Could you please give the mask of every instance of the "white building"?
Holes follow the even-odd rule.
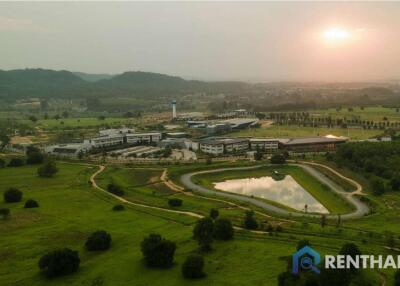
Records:
[[[250,148],[250,149],[255,150],[257,149],[264,150],[268,152],[273,152],[279,149],[279,139],[269,138],[251,138],[250,140],[249,138]]]
[[[199,142],[200,149],[202,152],[217,155],[219,155],[224,153],[224,145],[221,141],[213,140],[206,140]]]
[[[249,140],[244,138],[226,138],[224,139],[213,139],[203,140],[199,142],[200,149],[202,152],[211,154],[218,155],[226,153],[231,153],[243,151],[248,150],[249,146]]]
[[[149,132],[147,133],[140,133],[126,134],[126,142],[130,144],[141,143],[156,143],[162,140],[162,134],[159,132]]]
[[[86,142],[87,143],[76,143],[64,144],[60,144],[49,146],[44,148],[44,152],[47,154],[60,156],[69,157],[77,157],[81,152],[85,153],[89,151],[92,147],[91,145]]]
[[[121,134],[111,134],[109,135],[103,135],[89,139],[88,142],[94,147],[99,148],[117,145],[121,145],[126,142],[125,135]]]

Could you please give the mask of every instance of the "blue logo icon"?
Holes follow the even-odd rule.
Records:
[[[293,254],[292,261],[292,271],[294,274],[298,274],[300,268],[305,270],[309,270],[314,271],[314,272],[319,274],[320,272],[319,268],[317,266],[320,262],[320,257],[319,253],[314,250],[310,247],[309,246],[305,246],[295,253]]]

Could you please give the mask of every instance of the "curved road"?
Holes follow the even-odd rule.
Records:
[[[202,171],[194,172],[182,175],[180,179],[184,186],[195,191],[208,195],[215,195],[241,201],[252,204],[267,211],[276,213],[282,215],[317,217],[321,215],[313,214],[308,214],[297,212],[291,212],[285,209],[269,204],[266,202],[251,197],[225,192],[214,191],[196,184],[191,180],[193,176],[201,174],[234,170],[250,170],[259,168],[266,165],[258,165],[256,166],[244,167],[226,168]],[[357,208],[354,212],[341,215],[341,219],[349,219],[361,217],[369,213],[369,208],[359,200],[354,197],[354,194],[361,194],[362,188],[352,193],[347,193],[333,182],[315,169],[309,166],[302,164],[290,164],[293,165],[298,166],[304,169],[323,183],[327,185],[335,192]],[[354,181],[348,178],[347,178],[340,174],[340,176],[349,180],[349,181]],[[329,217],[337,217],[337,215],[326,215]],[[357,183],[356,183],[357,187],[362,187]]]

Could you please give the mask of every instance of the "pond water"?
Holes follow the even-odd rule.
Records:
[[[214,183],[214,187],[219,190],[271,200],[303,212],[307,204],[307,212],[328,213],[330,212],[303,188],[290,176],[286,175],[283,180],[275,180],[271,177],[248,178],[242,179],[233,179]]]

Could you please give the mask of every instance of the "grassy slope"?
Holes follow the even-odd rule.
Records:
[[[341,198],[330,190],[328,187],[321,183],[301,168],[294,166],[274,166],[270,167],[264,167],[259,169],[251,170],[230,171],[206,174],[196,176],[195,179],[199,183],[212,188],[213,186],[213,182],[240,178],[253,177],[270,176],[274,170],[278,170],[283,173],[291,175],[297,182],[320,202],[332,213],[345,213],[352,210],[351,206],[348,204]]]

